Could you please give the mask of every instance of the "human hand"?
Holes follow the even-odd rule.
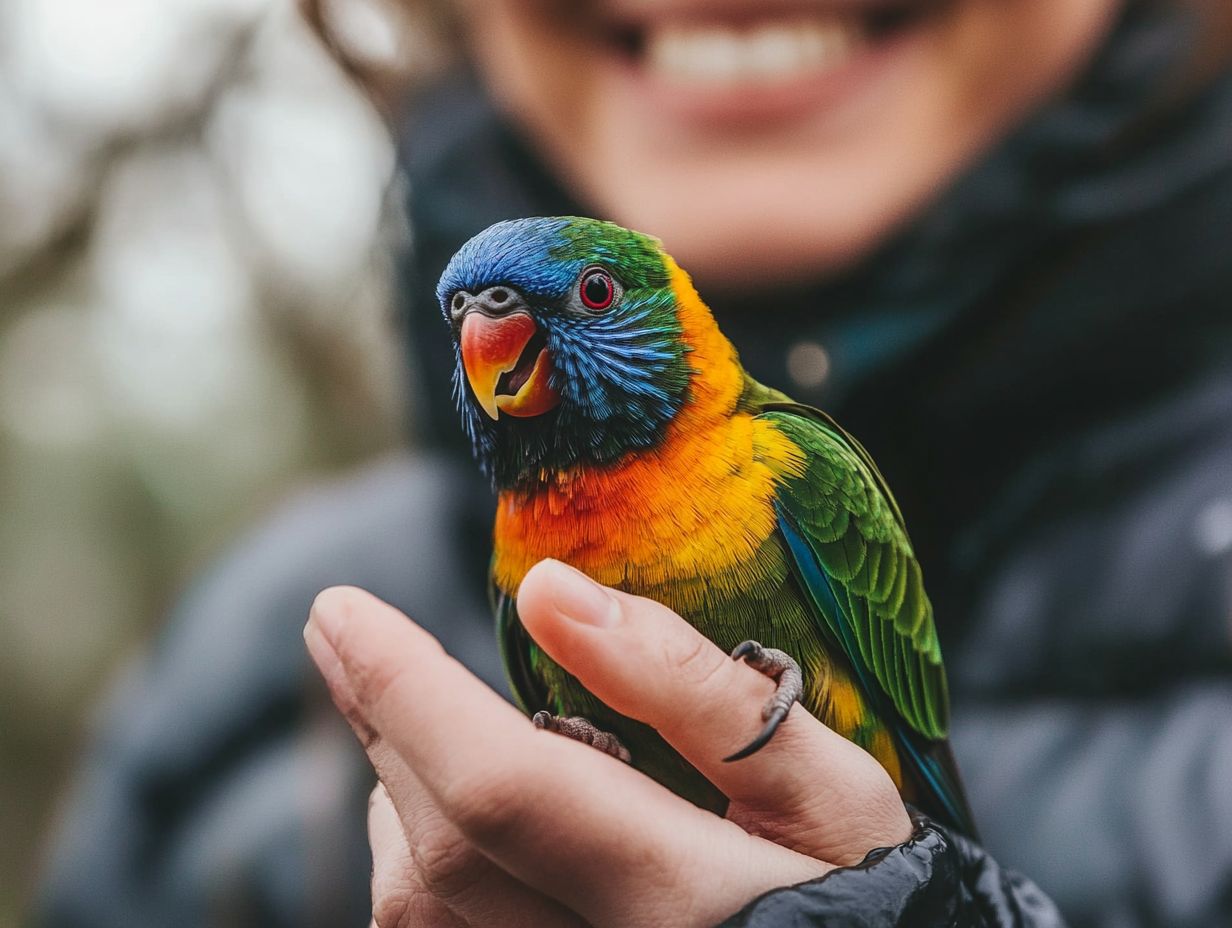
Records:
[[[532,638],[606,704],[653,727],[732,801],[725,820],[694,806],[623,763],[593,748],[535,728],[527,719],[445,653],[434,638],[389,606],[353,587],[326,590],[315,601],[304,637],[340,709],[355,729],[381,779],[370,806],[369,828],[374,860],[374,922],[382,928],[421,926],[570,926],[713,925],[767,890],[820,877],[834,867],[859,863],[871,848],[899,844],[911,835],[911,823],[890,778],[872,757],[798,708],[790,714],[771,743],[747,760],[725,765],[720,759],[760,728],[759,708],[773,689],[771,680],[729,657],[668,609],[652,601],[609,590],[563,564],[547,561],[533,568],[519,589],[519,613]]]

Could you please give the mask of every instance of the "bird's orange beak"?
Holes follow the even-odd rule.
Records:
[[[463,318],[460,337],[462,359],[469,384],[480,407],[494,420],[503,412],[516,417],[533,417],[549,411],[559,403],[560,397],[549,383],[552,367],[551,357],[538,326],[527,312],[516,312],[501,316],[493,316],[471,310]]]

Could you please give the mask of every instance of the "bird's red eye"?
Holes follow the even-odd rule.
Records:
[[[601,269],[593,269],[588,271],[582,276],[579,286],[579,296],[584,306],[591,310],[598,311],[607,309],[612,305],[615,294],[615,287],[612,277],[605,271]]]

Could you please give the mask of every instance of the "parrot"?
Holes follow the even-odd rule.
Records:
[[[652,236],[586,217],[537,217],[498,222],[468,240],[448,262],[435,293],[452,337],[455,359],[453,390],[467,439],[498,494],[489,580],[501,656],[514,699],[535,723],[617,755],[689,801],[722,814],[725,797],[651,728],[605,706],[533,641],[517,616],[518,586],[533,564],[549,557],[569,564],[603,585],[656,600],[676,612],[715,644],[776,681],[757,739],[724,760],[735,762],[766,744],[795,703],[875,757],[906,801],[940,823],[974,837],[975,826],[948,740],[949,696],[932,608],[897,502],[866,450],[829,416],[751,378],[687,274]]]

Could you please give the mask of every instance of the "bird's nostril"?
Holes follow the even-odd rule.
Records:
[[[461,311],[465,303],[465,298],[462,293],[459,292],[453,297],[451,302],[452,308],[455,313]]]
[[[489,295],[492,302],[499,305],[507,301],[509,297],[508,291],[502,288],[498,288],[491,291]]]

